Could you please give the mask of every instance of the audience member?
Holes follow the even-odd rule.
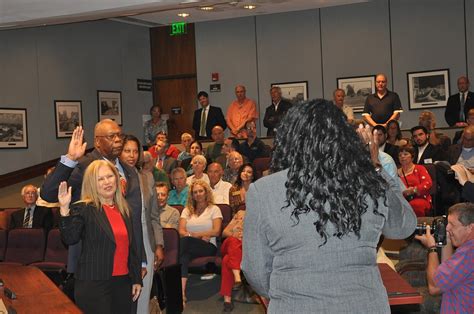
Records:
[[[163,132],[159,132],[156,137],[156,142],[159,140],[163,141],[165,144],[165,152],[166,156],[176,159],[177,159],[180,153],[180,150],[175,146],[169,143],[167,136],[167,134]],[[152,149],[149,149],[149,150],[155,158],[156,157],[154,154]]]
[[[250,121],[246,123],[247,139],[241,143],[239,151],[252,163],[256,158],[264,157],[268,157],[268,151],[265,145],[262,140],[257,137],[257,132],[256,125],[254,121]]]
[[[149,151],[156,160],[156,162],[155,167],[161,170],[162,170],[168,174],[175,168],[177,167],[177,162],[175,158],[169,157],[166,153],[166,145],[167,145],[165,141],[161,139],[157,139],[156,143],[153,147],[149,149]]]
[[[394,145],[391,144],[386,141],[387,137],[387,133],[386,128],[381,125],[375,125],[372,131],[375,138],[376,137],[377,137],[377,141],[379,144],[379,150],[386,153],[390,155],[394,161],[398,164],[398,153],[399,149],[398,146]]]
[[[221,251],[222,255],[221,278],[221,284],[220,293],[224,299],[224,307],[223,312],[230,312],[233,310],[232,295],[232,290],[238,290],[242,284],[240,272],[240,266],[242,259],[243,220],[245,216],[245,210],[239,210],[234,216],[229,224],[224,228],[222,236],[226,238],[222,244]]]
[[[387,89],[387,77],[383,74],[378,74],[376,77],[376,93],[369,95],[366,99],[364,109],[362,115],[365,120],[369,125],[373,126],[380,124],[386,127],[389,120],[398,120],[401,112],[403,111],[398,94]]]
[[[175,208],[168,205],[168,201],[169,189],[167,185],[163,183],[157,183],[155,187],[156,191],[156,195],[159,209],[160,211],[159,215],[160,223],[163,228],[171,228],[178,229],[178,224],[180,215],[179,211]]]
[[[400,126],[397,120],[390,120],[387,124],[387,137],[386,142],[387,142],[393,145],[399,146],[403,146],[408,144],[407,140],[402,138],[402,133],[400,127]]]
[[[280,86],[274,86],[270,88],[270,93],[272,104],[266,108],[263,124],[267,129],[267,137],[274,136],[277,128],[281,120],[288,110],[292,105],[290,102],[282,98],[282,94]]]
[[[428,111],[423,111],[419,117],[419,125],[423,126],[427,129],[430,136],[428,141],[433,145],[439,145],[442,150],[447,150],[451,144],[451,139],[447,136],[442,133],[436,132],[435,127],[436,129],[436,117],[432,112]]]
[[[226,121],[232,135],[237,138],[246,138],[247,136],[245,128],[245,124],[249,121],[258,119],[258,113],[256,107],[256,103],[252,100],[246,97],[246,90],[245,86],[241,85],[237,85],[235,88],[235,92],[237,99],[232,102],[229,107],[227,112]]]
[[[220,126],[224,130],[226,129],[227,125],[221,108],[209,105],[209,98],[207,93],[203,91],[200,91],[197,96],[197,98],[202,108],[198,109],[194,112],[193,121],[193,127],[195,134],[195,138],[199,140],[210,139],[213,127]]]
[[[209,145],[208,146],[206,150],[206,157],[208,160],[215,161],[219,156],[223,155],[222,151],[224,144],[224,129],[220,126],[215,126],[212,130],[212,134],[211,136],[214,142]]]
[[[467,125],[474,125],[474,108],[468,111],[467,120],[466,119]],[[453,139],[453,144],[460,144],[461,142],[461,141],[463,130],[459,130],[461,131],[456,131],[455,135]]]
[[[339,88],[333,91],[333,103],[346,115],[348,123],[353,123],[354,119],[354,114],[352,108],[349,106],[344,104],[345,94],[345,90]]]
[[[439,146],[435,146],[429,143],[429,134],[426,128],[422,126],[416,126],[411,129],[412,139],[414,143],[415,147],[414,154],[414,162],[421,165],[434,163],[436,161],[443,160],[444,158]]]
[[[45,235],[50,230],[53,225],[53,217],[51,209],[46,207],[35,205],[38,198],[38,188],[32,185],[25,185],[21,191],[21,195],[26,208],[13,212],[10,217],[10,222],[9,229],[22,228],[41,228],[46,231]]]
[[[185,206],[187,201],[189,187],[186,183],[186,173],[184,169],[180,167],[174,169],[171,173],[171,181],[174,187],[170,192],[169,190],[168,204],[172,206],[175,205],[180,205]]]
[[[234,151],[229,154],[228,159],[228,163],[225,169],[224,170],[223,180],[232,184],[234,184],[237,179],[238,175],[238,171],[239,169],[243,164],[243,159],[242,155],[238,152]]]
[[[229,204],[232,209],[232,213],[234,214],[242,207],[240,206],[245,206],[246,194],[248,190],[251,183],[255,181],[255,177],[256,171],[251,163],[247,163],[242,165],[239,169],[237,178],[235,182],[229,190]]]
[[[462,165],[458,164],[451,166],[451,168],[456,174],[456,178],[459,183],[462,187],[461,195],[463,199],[469,202],[474,203],[474,173],[472,173]]]
[[[181,167],[185,170],[187,175],[191,175],[193,174],[192,163],[192,158],[193,158],[198,155],[203,155],[203,148],[201,142],[195,140],[191,143],[190,150],[190,155],[191,157],[186,159],[181,162]]]
[[[192,158],[190,154],[190,148],[191,144],[194,140],[191,134],[187,133],[182,133],[181,138],[181,144],[183,145],[184,149],[178,156],[177,160],[179,164],[179,166],[181,166],[180,163],[184,160],[190,158]]]
[[[411,235],[416,227],[416,217],[409,205],[403,198],[397,182],[380,169],[377,156],[371,156],[344,117],[342,112],[330,102],[323,100],[313,100],[291,108],[282,121],[277,133],[272,166],[273,174],[260,179],[251,185],[246,196],[246,214],[244,222],[242,270],[247,280],[259,295],[269,299],[268,313],[390,313],[388,298],[376,261],[376,248],[381,234],[389,238],[402,239]],[[371,143],[371,151],[378,151],[377,143]]]
[[[217,204],[229,204],[229,190],[233,185],[228,182],[223,181],[222,178],[224,172],[222,167],[219,163],[211,163],[208,167],[208,171],[207,171],[210,182],[210,186],[213,193],[214,201]]]
[[[442,294],[441,313],[474,313],[474,282],[473,278],[474,270],[474,203],[459,203],[449,208],[448,223],[446,227],[447,235],[447,244],[441,249],[441,259],[442,263],[439,262],[438,251],[435,239],[431,233],[432,231],[428,224],[426,228],[426,234],[414,236],[428,249],[427,266],[426,271],[429,294],[436,295]]]
[[[166,135],[168,132],[167,122],[161,118],[162,111],[161,107],[157,105],[153,105],[150,110],[151,119],[145,122],[144,127],[144,142],[149,148],[153,146],[156,142],[156,137],[159,132],[164,132]]]
[[[138,175],[135,170],[119,160],[123,147],[123,135],[120,128],[117,123],[109,119],[104,119],[97,123],[94,130],[94,145],[95,149],[90,153],[84,156],[86,147],[84,140],[84,131],[80,126],[75,129],[72,135],[67,154],[62,156],[55,169],[44,181],[41,190],[41,195],[43,199],[49,202],[58,202],[58,187],[61,182],[66,181],[72,189],[72,201],[73,203],[81,199],[81,189],[84,173],[92,161],[106,159],[116,166],[119,172],[121,181],[126,180],[125,189],[125,198],[131,210],[133,233],[133,237],[136,243],[137,253],[143,263],[146,263],[146,256],[143,245],[142,218],[141,212],[142,206],[142,200]],[[68,249],[68,260],[67,269],[68,273],[75,273],[81,251],[80,244],[70,245]]]
[[[467,169],[474,173],[474,125],[471,125],[464,128],[461,140],[461,144],[456,144],[451,146],[448,151],[448,160],[451,165],[457,164],[461,164]]]
[[[463,127],[467,126],[466,121],[467,114],[469,110],[474,108],[474,94],[471,92],[469,90],[470,83],[468,78],[464,76],[458,77],[457,84],[459,93],[452,95],[448,98],[447,105],[445,111],[445,117],[446,121],[449,126]]]
[[[401,166],[398,171],[399,176],[404,185],[403,195],[411,205],[417,217],[423,217],[428,215],[432,207],[432,201],[430,193],[430,190],[432,186],[432,180],[428,172],[424,166],[420,165],[415,165],[413,162],[414,156],[414,150],[410,145],[400,147],[399,156],[399,161]]]
[[[112,163],[106,160],[93,160],[85,171],[81,192],[81,199],[70,206],[72,198],[72,187],[63,181],[59,186],[58,193],[58,198],[60,205],[60,222],[59,226],[63,242],[68,246],[82,242],[82,250],[80,254],[75,275],[75,301],[78,307],[85,313],[132,313],[132,302],[136,301],[140,295],[142,282],[140,275],[140,258],[137,254],[137,242],[132,239],[137,235],[132,226],[132,210],[122,195],[120,185],[121,178],[118,171]]]
[[[146,177],[140,173],[141,177],[140,184],[140,189],[142,197],[142,221],[141,221],[143,233],[144,245],[146,256],[146,272],[142,273],[143,287],[138,301],[135,305],[137,306],[136,313],[149,313],[150,294],[152,286],[153,276],[154,269],[160,265],[164,259],[164,250],[163,231],[160,223],[156,192],[154,188],[154,183],[150,184]],[[124,137],[122,153],[119,160],[139,172],[141,163],[140,157],[142,154],[142,146],[138,139],[132,135],[128,135]],[[127,183],[121,179],[120,184],[125,184]],[[126,188],[122,185],[122,191]]]
[[[229,137],[224,140],[224,144],[222,148],[222,152],[221,156],[217,157],[215,161],[221,164],[221,165],[224,169],[227,167],[229,154],[235,151],[239,151],[240,145],[238,140],[233,137]]]
[[[217,249],[216,237],[220,236],[221,232],[222,218],[222,214],[218,206],[214,205],[212,192],[208,184],[201,180],[196,180],[191,184],[187,202],[179,220],[180,248],[180,256],[182,283],[182,288],[183,302],[187,302],[186,295],[186,286],[188,274],[188,265],[191,260],[198,257],[216,255]]]
[[[187,177],[186,182],[187,185],[190,186],[192,182],[196,181],[197,180],[202,180],[206,182],[208,184],[210,183],[208,175],[204,172],[205,168],[206,170],[207,162],[206,158],[202,155],[197,155],[192,158],[192,159],[191,163],[193,171],[193,175]]]
[[[154,165],[156,165],[156,161],[152,156],[150,152],[144,150],[143,155],[143,165],[141,171],[142,174],[144,174],[150,185],[154,185],[154,184],[159,182],[163,182],[170,186],[169,177],[167,173],[163,169],[159,169]]]

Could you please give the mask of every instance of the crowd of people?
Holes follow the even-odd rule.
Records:
[[[335,89],[332,101],[316,100],[293,106],[283,98],[279,86],[270,89],[272,103],[265,111],[264,125],[268,136],[275,136],[272,148],[257,137],[258,112],[254,101],[246,97],[246,88],[239,84],[235,89],[236,99],[231,104],[225,118],[220,107],[211,106],[206,91],[197,95],[201,108],[194,113],[193,132],[180,134],[182,150],[169,142],[166,121],[161,118],[162,109],[155,104],[150,110],[151,118],[144,126],[144,140],[142,144],[136,136],[123,134],[121,128],[112,120],[101,120],[94,129],[94,150],[87,154],[82,126],[74,130],[67,152],[44,181],[40,193],[43,202],[58,203],[60,210],[59,226],[63,239],[69,246],[68,273],[74,274],[74,297],[77,305],[86,313],[148,313],[153,274],[164,260],[163,228],[175,228],[180,236],[181,292],[185,308],[189,265],[194,258],[222,254],[220,294],[224,297],[223,312],[233,311],[232,291],[248,282],[259,295],[270,300],[269,313],[356,312],[390,313],[388,302],[376,265],[377,244],[380,236],[397,239],[407,238],[414,232],[417,217],[449,213],[449,245],[464,248],[446,258],[455,257],[469,270],[453,300],[450,267],[434,263],[434,255],[430,254],[430,291],[441,292],[450,299],[446,309],[473,311],[473,258],[474,224],[472,204],[474,200],[474,108],[467,78],[458,79],[459,94],[449,97],[445,117],[449,125],[464,128],[452,139],[436,131],[436,116],[426,110],[420,114],[419,125],[411,127],[411,138],[403,138],[398,120],[403,109],[398,94],[387,89],[387,77],[380,73],[376,78],[376,92],[367,97],[362,117],[367,127],[360,126],[350,107],[344,103],[345,90]],[[51,212],[35,205],[38,190],[28,185],[22,192],[27,208],[12,219],[12,227],[52,227]],[[255,160],[270,157],[271,166],[260,181],[255,166]],[[230,205],[233,217],[228,225],[223,225],[223,215],[217,204]],[[430,249],[434,246],[429,231],[419,240]],[[212,140],[205,150],[200,140]],[[228,127],[231,135],[224,137]],[[436,182],[429,174],[436,174]]]

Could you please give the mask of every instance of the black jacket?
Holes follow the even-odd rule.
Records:
[[[221,126],[225,130],[227,126],[222,110],[218,107],[210,106],[209,104],[209,110],[206,122],[206,137],[199,136],[201,121],[202,107],[194,112],[193,121],[193,127],[195,134],[195,139],[211,139],[211,132],[213,127],[217,125]]]

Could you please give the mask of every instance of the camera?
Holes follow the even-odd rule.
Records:
[[[431,232],[436,242],[436,245],[439,247],[446,245],[447,241],[447,234],[446,229],[447,223],[447,219],[446,215],[443,215],[443,216],[435,218],[432,222],[430,226]],[[426,229],[427,223],[422,223],[424,224],[417,224],[415,231],[415,234],[420,235],[422,235],[426,233]]]

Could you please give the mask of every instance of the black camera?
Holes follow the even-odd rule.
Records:
[[[436,242],[436,245],[439,247],[446,245],[447,241],[447,234],[446,230],[447,222],[447,218],[444,214],[443,216],[435,218],[432,222],[430,226],[430,230]],[[422,235],[426,233],[426,229],[427,223],[422,223],[424,224],[417,224],[415,232],[415,234],[420,235]]]

